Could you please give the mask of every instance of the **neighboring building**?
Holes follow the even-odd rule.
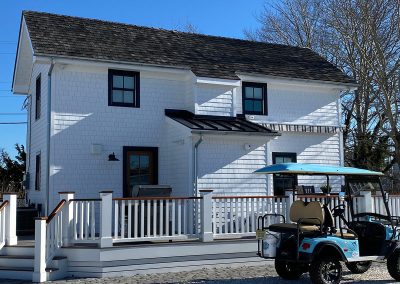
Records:
[[[107,189],[113,190],[116,196],[128,196],[133,186],[139,184],[171,184],[173,196],[192,196],[200,189],[213,189],[217,195],[251,195],[282,194],[282,188],[291,188],[294,178],[254,175],[253,171],[267,164],[292,161],[343,165],[343,150],[340,113],[340,93],[356,87],[355,82],[321,57],[309,49],[143,27],[96,20],[27,11],[22,16],[12,92],[29,96],[29,119],[27,140],[29,184],[28,199],[51,209],[58,203],[58,191],[75,191],[78,198],[98,197],[98,192]],[[298,183],[309,185],[310,180],[299,177]],[[337,188],[341,181],[336,180],[332,183]],[[324,183],[323,178],[316,186]]]

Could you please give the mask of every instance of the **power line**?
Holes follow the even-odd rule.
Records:
[[[1,55],[15,55],[15,52],[0,52]]]
[[[10,125],[23,124],[27,124],[27,122],[0,122],[0,125]]]
[[[24,115],[28,114],[28,112],[22,109],[21,110],[20,112],[1,112],[1,109],[0,111],[0,115]]]

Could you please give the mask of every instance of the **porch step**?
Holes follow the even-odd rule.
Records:
[[[34,271],[33,267],[18,267],[4,266],[0,266],[0,279],[6,279],[21,280],[32,281],[33,271]],[[59,272],[59,269],[55,268],[47,268],[46,271],[48,280],[55,280],[60,278],[55,277],[55,273]]]
[[[0,267],[17,267],[24,268],[28,267],[30,268],[34,266],[34,256],[28,255],[0,255]],[[51,266],[56,268],[61,267],[61,266],[67,264],[65,263],[61,263],[66,261],[66,257],[54,257]]]
[[[32,281],[32,278],[34,270],[34,255],[0,255],[0,279],[4,279],[25,280]],[[66,276],[67,266],[68,268],[67,257],[59,256],[54,258],[51,263],[49,268],[46,268],[47,280],[55,280],[63,278]]]

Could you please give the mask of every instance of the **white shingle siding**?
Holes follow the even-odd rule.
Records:
[[[300,133],[290,133],[284,132],[282,136],[275,139],[270,142],[270,152],[292,152],[297,154],[297,162],[302,163],[325,164],[340,166],[340,159],[339,134],[331,135],[333,134],[322,134]],[[299,176],[298,181],[300,185],[314,185],[318,192],[320,186],[326,183],[326,177],[310,176]],[[340,178],[331,177],[330,183],[331,182],[335,190],[339,190],[340,186]],[[272,189],[272,178],[271,180],[270,186]]]
[[[30,175],[30,180],[28,198],[32,203],[41,203],[44,209],[45,205],[43,201],[46,193],[45,188],[46,188],[47,154],[46,142],[47,134],[47,115],[48,107],[47,109],[48,87],[48,71],[50,65],[44,64],[36,64],[33,66],[31,84],[29,94],[31,97],[30,102],[31,106],[30,107],[29,118],[31,126],[31,135],[30,144],[27,149],[28,153],[27,170]],[[41,114],[38,120],[35,119],[36,103],[36,78],[41,74]],[[41,182],[40,191],[35,191],[35,180],[36,160],[36,156],[39,152],[41,156]]]
[[[228,137],[219,137],[205,138],[205,140],[199,147],[199,172],[198,189],[213,189],[216,195],[245,194],[266,194],[267,176],[252,173],[266,164],[266,154],[267,154],[265,141],[250,141],[248,139]],[[247,143],[251,145],[251,150],[246,150],[244,146]]]
[[[195,87],[197,88],[196,93],[196,103],[197,105],[196,114],[206,115],[227,116],[232,116],[233,110],[233,103],[232,105],[233,97],[232,86],[220,86],[204,84],[199,84]]]

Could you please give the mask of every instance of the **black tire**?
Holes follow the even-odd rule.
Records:
[[[348,269],[354,274],[361,274],[366,272],[367,271],[368,271],[372,264],[372,261],[365,261],[363,262],[350,262],[345,264]]]
[[[311,282],[315,284],[337,284],[341,282],[342,276],[342,267],[339,260],[336,258],[331,258],[327,257],[321,258],[317,257],[311,264],[309,273],[310,275]]]
[[[299,266],[294,263],[290,263],[281,260],[275,259],[275,269],[278,275],[282,278],[286,280],[296,280],[300,278],[303,273],[303,272]]]
[[[388,271],[392,278],[394,278],[396,281],[400,281],[400,249],[397,249],[391,254],[387,261],[387,267]]]

